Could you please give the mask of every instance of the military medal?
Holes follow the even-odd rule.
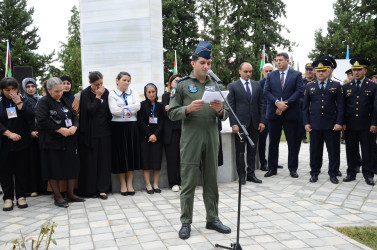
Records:
[[[175,96],[176,90],[174,87],[171,91],[170,98],[173,98]]]
[[[196,93],[198,90],[198,88],[196,84],[192,84],[188,86],[188,88],[189,92],[194,93]]]

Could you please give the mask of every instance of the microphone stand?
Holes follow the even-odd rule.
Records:
[[[243,159],[242,160],[239,167],[240,169],[245,168],[244,158],[245,146],[245,142],[246,140],[253,149],[255,147],[255,145],[251,139],[244,125],[242,125],[235,113],[229,104],[228,100],[225,98],[221,91],[219,87],[218,82],[221,83],[220,79],[215,79],[218,77],[214,77],[210,74],[212,79],[213,79],[217,88],[232,114],[234,116],[239,127],[242,132],[239,132],[238,135],[240,138],[240,148],[241,146],[240,155],[240,159]],[[216,247],[233,250],[242,250],[242,248],[239,242],[240,223],[241,207],[241,196],[242,184],[241,179],[242,181],[242,176],[239,176],[238,202],[238,206],[237,227],[237,236],[236,243],[231,243],[231,247],[227,247],[222,245],[216,244],[215,243],[215,247]]]

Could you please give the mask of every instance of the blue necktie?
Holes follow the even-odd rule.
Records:
[[[249,82],[248,81],[244,84],[246,84],[246,90],[248,97],[249,101],[251,101],[251,92],[249,86],[248,87]]]

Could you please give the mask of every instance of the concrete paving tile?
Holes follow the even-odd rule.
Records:
[[[289,240],[287,241],[282,241],[281,243],[283,244],[290,249],[299,249],[307,247],[310,247],[302,241],[300,240]]]
[[[142,248],[145,249],[152,249],[163,248],[165,247],[162,241],[153,241],[151,242],[141,243]]]
[[[258,236],[255,236],[254,239],[256,242],[262,245],[264,244],[262,243],[268,243],[275,242],[276,240],[276,239],[268,235],[262,235]]]
[[[116,247],[116,242],[112,240],[104,240],[102,241],[94,241],[95,250],[96,249],[107,248],[112,247]]]

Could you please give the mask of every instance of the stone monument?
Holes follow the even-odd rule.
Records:
[[[88,75],[90,71],[99,71],[103,74],[105,87],[110,90],[116,88],[115,79],[116,75],[121,71],[126,71],[132,75],[131,87],[143,96],[143,88],[147,83],[152,82],[158,86],[158,93],[160,97],[163,93],[164,85],[163,62],[162,10],[162,0],[80,0],[81,49],[82,57],[82,82],[84,86],[89,86]]]

